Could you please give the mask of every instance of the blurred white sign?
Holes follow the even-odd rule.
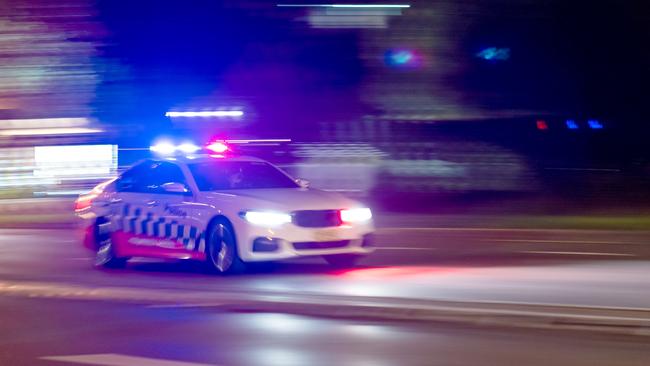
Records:
[[[38,146],[34,147],[34,176],[46,178],[69,178],[87,179],[108,177],[114,174],[117,168],[117,145],[74,145],[72,146]]]

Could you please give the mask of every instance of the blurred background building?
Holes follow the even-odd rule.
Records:
[[[649,175],[644,93],[648,80],[648,17],[642,10],[642,2],[587,2],[493,0],[489,1],[414,1],[391,4],[377,2],[351,3],[239,1],[140,1],[128,3],[105,0],[6,0],[0,4],[0,196],[7,198],[76,194],[148,154],[148,145],[161,138],[202,143],[218,138],[288,138],[293,142],[246,148],[246,152],[266,157],[298,176],[312,180],[316,186],[389,201],[404,202],[404,197],[430,198],[432,204],[453,196],[468,199],[530,197],[575,198],[582,203],[645,202]],[[166,112],[207,111],[241,112],[219,117],[170,117]]]

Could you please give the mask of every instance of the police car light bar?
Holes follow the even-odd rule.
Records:
[[[194,144],[190,143],[184,143],[176,147],[176,149],[182,152],[187,153],[192,153],[196,152],[201,149],[200,147]]]
[[[150,151],[160,155],[187,154],[193,154],[198,152],[201,150],[208,150],[213,153],[220,154],[231,151],[231,145],[245,144],[256,145],[277,145],[281,143],[291,142],[291,139],[233,139],[231,140],[214,140],[203,146],[200,146],[190,142],[185,142],[178,145],[168,140],[161,140],[149,147]],[[127,150],[143,150],[138,148]]]
[[[160,142],[150,147],[150,151],[161,154],[166,155],[173,154],[176,150],[176,146],[169,142]]]
[[[231,111],[172,111],[166,112],[165,115],[167,117],[240,117],[244,115],[244,112],[240,110],[233,110]]]
[[[206,149],[207,149],[213,152],[220,154],[225,152],[229,150],[229,149],[228,145],[223,142],[217,141],[207,144]]]
[[[170,142],[166,141],[156,143],[155,145],[150,146],[149,150],[156,153],[163,155],[170,155],[176,152],[189,153],[193,153],[198,151],[202,148],[194,144],[190,143],[183,143],[179,145],[175,145]]]

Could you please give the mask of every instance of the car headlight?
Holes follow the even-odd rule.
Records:
[[[372,214],[370,208],[355,208],[353,209],[344,209],[340,211],[340,217],[342,222],[347,223],[355,223],[367,221],[372,218]]]
[[[290,215],[285,213],[272,212],[254,211],[247,211],[242,213],[241,212],[241,217],[250,223],[255,225],[264,226],[279,226],[291,222],[292,220]]]

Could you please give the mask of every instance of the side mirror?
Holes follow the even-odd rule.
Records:
[[[176,182],[171,182],[169,183],[165,183],[160,186],[163,191],[167,193],[181,194],[185,194],[189,193],[189,191],[185,184]]]
[[[294,181],[302,188],[307,188],[310,186],[310,182],[308,180],[300,178],[298,178]]]

